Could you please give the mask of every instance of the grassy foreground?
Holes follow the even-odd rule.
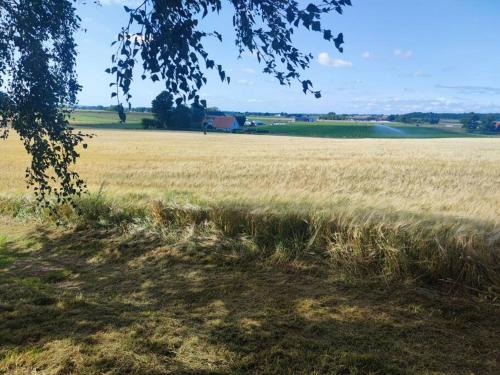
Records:
[[[39,373],[44,374],[220,374],[248,373],[277,374],[496,374],[500,370],[498,340],[500,332],[500,307],[482,301],[474,297],[455,293],[453,288],[432,289],[414,285],[348,277],[331,268],[329,262],[314,256],[287,257],[278,249],[265,253],[244,237],[226,237],[208,222],[182,227],[132,225],[80,226],[66,230],[47,225],[29,224],[3,217],[0,222],[0,373],[17,374]]]

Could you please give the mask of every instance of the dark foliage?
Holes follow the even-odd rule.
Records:
[[[236,120],[237,120],[240,127],[243,127],[245,125],[246,121],[246,116],[244,115],[235,115]]]
[[[401,115],[391,115],[387,117],[388,121],[405,123],[422,124],[429,123],[427,124],[435,125],[439,124],[441,120],[440,114],[429,112],[431,113],[426,113],[417,112]]]
[[[319,118],[322,120],[339,121],[347,120],[351,117],[349,115],[345,114],[336,114],[335,112],[331,112],[325,115],[321,115]]]
[[[152,102],[152,111],[154,115],[156,120],[160,123],[163,128],[167,128],[171,121],[174,102],[173,95],[166,91],[162,91]]]
[[[10,129],[18,133],[27,151],[32,157],[31,164],[26,171],[27,184],[34,189],[38,201],[47,205],[47,195],[54,194],[58,201],[64,201],[76,194],[80,194],[85,188],[84,181],[71,169],[79,155],[77,149],[84,142],[85,135],[79,132],[74,132],[68,125],[69,110],[75,105],[77,92],[81,89],[76,80],[75,68],[76,46],[73,36],[79,25],[79,19],[75,12],[72,0],[0,0],[0,86],[7,92],[8,100],[2,100],[3,104],[0,108],[0,136],[6,138]]]
[[[172,129],[177,129],[182,130],[191,129],[192,114],[191,109],[183,104],[178,104],[172,113],[172,117],[170,127]]]
[[[499,131],[497,126],[497,122],[500,117],[494,114],[486,114],[468,113],[461,119],[462,127],[471,132],[478,131],[485,133],[489,133]]]
[[[154,119],[147,118],[143,118],[142,121],[142,125],[144,129],[159,129],[164,128],[160,122],[158,120]]]
[[[193,103],[191,106],[191,127],[195,129],[200,129],[202,128],[205,117],[206,112],[204,107],[198,103]]]
[[[182,129],[201,129],[202,124],[205,116],[205,107],[198,102],[193,103],[190,108],[181,103],[174,106],[174,99],[172,94],[166,91],[162,91],[152,102],[152,111],[156,120],[143,122],[143,127],[145,128]]]
[[[143,0],[137,7],[124,9],[129,13],[129,23],[118,35],[116,43],[118,51],[112,57],[113,66],[106,71],[116,76],[112,85],[116,85],[117,91],[111,95],[116,96],[122,91],[127,101],[131,99],[130,91],[134,68],[140,59],[143,71],[142,79],[149,78],[153,81],[165,80],[166,90],[176,96],[177,104],[191,100],[198,102],[199,98],[197,92],[207,81],[204,72],[205,68],[217,70],[221,80],[229,84],[230,80],[223,67],[212,60],[204,47],[204,42],[207,37],[214,37],[222,41],[222,36],[218,31],[207,32],[200,29],[200,21],[210,13],[219,13],[223,5],[221,0],[170,0],[166,1],[150,0]],[[263,72],[272,75],[283,85],[290,85],[295,79],[299,82],[304,92],[320,97],[320,92],[313,90],[312,81],[301,78],[300,71],[308,68],[313,56],[298,50],[293,44],[293,34],[299,27],[320,33],[325,40],[331,41],[338,50],[342,53],[343,33],[335,34],[330,30],[323,27],[321,20],[323,14],[334,12],[342,14],[344,7],[352,5],[350,0],[323,0],[315,4],[311,3],[304,8],[296,1],[272,0],[231,0],[224,4],[233,8],[233,23],[236,33],[236,46],[240,55],[246,52],[252,53],[264,65]]]
[[[497,122],[500,121],[500,114],[496,113],[486,113],[482,114],[472,113],[434,113],[432,112],[428,113],[416,112],[400,115],[391,115],[386,118],[390,121],[393,121],[406,123],[417,124],[421,123],[438,124],[443,120],[452,120],[459,121],[462,125],[463,128],[469,131],[477,131],[485,133],[489,133],[498,132]]]

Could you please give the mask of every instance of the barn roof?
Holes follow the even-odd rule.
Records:
[[[221,129],[230,129],[236,120],[234,116],[217,116],[213,118],[213,127]]]

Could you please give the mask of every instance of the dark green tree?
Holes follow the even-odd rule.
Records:
[[[474,113],[470,113],[466,115],[465,115],[463,119],[461,121],[463,129],[464,128],[468,131],[473,131],[477,130],[480,124],[480,117],[478,114]]]
[[[72,0],[0,0],[0,88],[8,93],[9,105],[0,107],[0,137],[6,138],[10,130],[17,132],[26,150],[32,157],[31,164],[26,171],[27,184],[33,187],[39,202],[47,203],[47,195],[54,194],[58,201],[63,201],[76,194],[80,194],[85,188],[84,182],[72,168],[79,155],[78,146],[87,147],[83,143],[85,135],[70,128],[68,122],[69,111],[76,104],[76,97],[80,87],[77,82],[75,71],[76,45],[73,36],[79,27],[79,19],[75,12]]]
[[[489,114],[481,116],[481,118],[479,126],[480,131],[485,132],[492,132],[496,130],[496,118],[493,114]]]
[[[263,72],[274,76],[280,84],[289,85],[294,81],[299,82],[303,91],[320,97],[320,92],[313,89],[312,81],[301,78],[301,71],[307,69],[313,57],[310,53],[303,53],[294,46],[293,37],[296,30],[302,28],[317,32],[342,52],[343,35],[324,28],[321,21],[322,15],[333,12],[342,13],[344,8],[351,5],[351,0],[323,0],[303,6],[297,1],[269,0],[196,0],[142,0],[136,8],[125,8],[130,20],[118,35],[116,43],[117,50],[112,59],[112,67],[106,71],[115,76],[116,91],[111,96],[123,94],[128,102],[131,98],[130,92],[134,67],[140,63],[143,71],[142,79],[163,80],[167,91],[175,97],[178,105],[190,101],[199,102],[198,91],[207,81],[204,73],[206,69],[215,69],[223,82],[231,82],[222,66],[212,59],[204,48],[205,38],[214,37],[222,41],[222,36],[218,31],[206,32],[200,27],[200,20],[211,13],[219,14],[223,6],[230,7],[233,14],[233,25],[236,32],[236,47],[240,55],[247,51],[253,54],[263,65]],[[9,107],[0,109],[0,137],[6,138],[10,129],[17,132],[32,159],[26,175],[28,185],[33,187],[39,202],[46,202],[47,195],[54,194],[60,202],[85,190],[85,184],[73,168],[86,135],[75,131],[69,126],[68,119],[80,89],[75,72],[76,48],[74,35],[81,25],[74,6],[75,0],[0,0],[0,90],[6,91],[10,99]],[[125,112],[120,110],[120,119],[124,120]]]
[[[186,130],[191,128],[192,116],[191,108],[181,103],[173,110],[172,115],[171,123],[169,127],[172,129]]]
[[[10,103],[10,100],[7,94],[3,92],[0,91],[0,110],[5,111],[7,111],[9,107]]]
[[[439,115],[435,114],[436,113],[431,113],[429,116],[428,120],[431,125],[436,125],[440,123],[440,119]]]
[[[239,114],[241,115],[236,115],[235,117],[238,122],[239,126],[241,127],[245,125],[246,119],[246,117],[247,116]]]
[[[205,108],[202,104],[198,103],[193,103],[191,106],[191,124],[192,128],[197,129],[201,129],[203,125],[203,122],[205,118]]]
[[[160,123],[162,128],[168,128],[172,121],[172,116],[174,103],[174,99],[173,95],[166,91],[162,91],[152,102],[152,111],[156,120]]]

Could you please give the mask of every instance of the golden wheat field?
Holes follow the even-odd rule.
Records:
[[[180,201],[227,202],[244,202],[261,206],[282,206],[299,209],[364,211],[460,218],[496,224],[500,223],[500,139],[371,140],[343,140],[284,137],[164,132],[99,130],[95,132],[97,136],[89,142],[89,149],[83,152],[76,170],[86,179],[92,192],[101,189],[112,196],[133,194],[135,199],[161,198],[167,196]],[[5,195],[26,193],[23,175],[28,160],[20,143],[12,137],[0,145],[2,156],[0,160],[0,192]]]
[[[500,246],[500,139],[382,140],[348,140],[192,133],[99,130],[78,164],[78,170],[87,181],[91,192],[105,191],[76,199],[76,210],[67,205],[57,206],[57,223],[42,210],[31,210],[31,200],[20,198],[26,193],[22,173],[29,160],[14,137],[0,145],[0,373],[11,373],[246,374],[430,374],[498,374],[498,358],[500,275],[498,252]]]

